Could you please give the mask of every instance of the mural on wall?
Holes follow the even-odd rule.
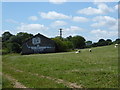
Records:
[[[33,45],[37,45],[41,43],[41,39],[38,37],[34,37],[36,38],[32,38],[32,43]]]
[[[46,46],[40,46],[41,41],[40,37],[34,37],[36,38],[32,38],[32,44],[35,46],[30,46],[26,43],[27,48],[34,50],[34,52],[38,53],[41,52],[42,52],[46,49],[54,48],[56,47]]]

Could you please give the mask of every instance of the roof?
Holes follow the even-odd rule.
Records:
[[[49,41],[50,39],[53,43],[54,41],[47,37],[39,33],[37,34],[36,35],[31,37],[23,42],[23,44],[33,38],[37,36],[41,36],[48,39]]]

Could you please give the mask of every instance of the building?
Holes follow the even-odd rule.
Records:
[[[28,54],[41,53],[48,53],[55,52],[55,42],[52,40],[40,34],[38,34],[29,39],[25,41],[22,47],[22,51],[21,54]]]

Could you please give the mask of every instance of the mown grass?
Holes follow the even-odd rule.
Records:
[[[41,78],[36,77],[29,75],[28,76],[28,72],[41,74],[42,75],[63,79],[63,80],[75,83],[82,86],[86,88],[117,88],[118,86],[118,49],[112,45],[110,46],[106,46],[102,47],[92,48],[92,53],[88,52],[88,49],[85,49],[81,50],[81,53],[77,54],[73,52],[58,53],[44,54],[23,55],[12,54],[10,55],[4,55],[3,58],[3,72],[7,73],[14,77],[27,86],[31,88],[32,87],[41,88],[46,87],[53,88],[57,87],[58,88],[62,87],[66,87],[66,86],[59,84],[59,85],[52,81],[46,79],[44,80]],[[10,69],[9,67],[13,67],[24,71],[27,72],[21,74]],[[25,82],[29,83],[29,85],[25,83]],[[48,86],[46,86],[46,81],[47,83]],[[52,84],[52,85],[50,84],[51,82]],[[26,79],[27,77],[27,81]]]

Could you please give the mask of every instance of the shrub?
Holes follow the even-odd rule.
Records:
[[[21,48],[19,44],[17,43],[8,43],[7,46],[9,52],[12,53],[20,53],[21,52]]]

